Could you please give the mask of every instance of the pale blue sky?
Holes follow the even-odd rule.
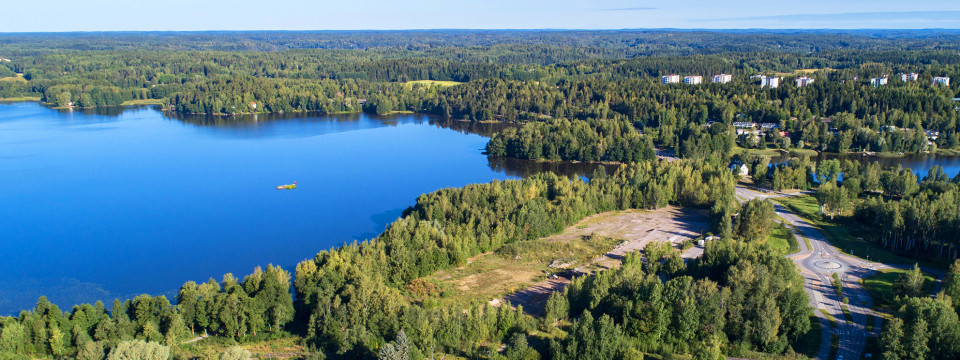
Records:
[[[151,1],[119,0],[11,0],[4,7],[4,19],[0,24],[0,32],[65,31],[250,30],[427,29],[448,28],[471,29],[611,29],[634,28],[829,28],[844,29],[867,28],[960,28],[960,0],[812,0],[808,1],[756,0],[717,1],[713,0],[603,0],[585,1],[563,0],[369,0],[365,1],[293,0],[158,0]]]

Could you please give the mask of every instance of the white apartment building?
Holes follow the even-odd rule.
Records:
[[[667,76],[662,76],[662,84],[668,84],[679,83],[680,81],[680,76],[678,75],[665,75]]]
[[[949,86],[950,82],[950,78],[948,77],[933,77],[932,81],[932,85],[936,86],[937,85]]]
[[[902,81],[906,82],[917,81],[919,77],[917,73],[904,73],[906,74],[901,74],[901,77]]]
[[[878,78],[871,78],[870,80],[870,84],[875,87],[879,87],[880,86],[885,85],[889,82],[887,77],[880,77]]]
[[[732,81],[732,75],[726,74],[720,74],[718,75],[714,75],[712,81],[714,83],[724,84],[728,83]]]
[[[694,76],[685,76],[683,80],[684,84],[688,84],[692,85],[701,84],[702,82],[702,76],[696,75]]]
[[[779,87],[780,79],[779,77],[767,77],[765,76],[760,78],[761,80],[761,85],[760,83],[761,88],[766,87],[771,88],[775,88]]]
[[[799,87],[803,87],[807,86],[811,84],[815,81],[815,79],[804,76],[803,76],[796,78],[796,86]]]

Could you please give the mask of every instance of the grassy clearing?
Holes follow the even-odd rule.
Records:
[[[774,75],[781,76],[789,76],[806,75],[810,75],[817,72],[830,72],[835,71],[835,69],[829,68],[815,69],[817,68],[807,68],[803,69],[798,69],[791,72],[778,72]]]
[[[431,298],[430,301],[449,302],[460,304],[468,304],[477,300],[486,301],[519,291],[545,279],[547,274],[564,269],[552,268],[548,265],[556,261],[565,268],[572,268],[589,264],[592,260],[616,247],[622,240],[599,236],[572,236],[565,234],[509,244],[494,252],[475,257],[468,265],[459,268],[440,271],[423,279],[428,284],[433,284],[438,289],[426,293],[440,294],[440,298]],[[598,222],[606,217],[600,216],[583,221]],[[584,225],[580,223],[575,229]]]
[[[164,99],[141,99],[137,100],[132,100],[124,101],[120,106],[127,106],[150,105],[162,105]]]
[[[9,98],[0,98],[0,102],[37,102],[41,100],[41,97],[13,97]]]
[[[25,83],[28,81],[27,80],[23,78],[23,74],[17,74],[16,76],[0,78],[0,82],[20,82]]]
[[[443,88],[457,85],[462,84],[462,82],[452,81],[425,80],[416,80],[414,81],[409,81],[404,83],[405,87],[411,88],[415,85],[438,86]]]
[[[733,151],[735,153],[739,153],[748,156],[752,155],[766,157],[770,157],[779,156],[780,152],[775,149],[746,149],[748,148],[735,147]]]
[[[918,262],[923,266],[927,266],[935,268],[944,268],[945,264],[921,260],[917,260],[896,254],[880,247],[874,243],[863,240],[854,234],[855,229],[824,219],[819,213],[819,206],[816,199],[813,195],[803,195],[799,196],[776,198],[775,200],[806,220],[821,232],[831,244],[846,254],[871,261],[889,264],[912,264]]]
[[[894,282],[903,274],[907,273],[910,270],[892,269],[880,270],[875,276],[873,276],[862,280],[862,285],[871,295],[875,300],[874,307],[887,309],[892,305],[895,298],[893,287]],[[924,273],[925,282],[924,285],[924,290],[927,294],[932,291],[936,278],[928,273]]]
[[[785,255],[795,253],[800,250],[796,238],[791,230],[785,226],[778,226],[780,225],[774,227],[766,243],[773,249],[780,254]]]
[[[216,359],[220,353],[233,346],[238,346],[251,352],[255,358],[276,358],[280,359],[295,358],[302,358],[307,354],[307,350],[302,345],[300,337],[289,335],[280,338],[268,340],[249,342],[238,344],[230,339],[218,337],[212,337],[192,343],[179,346],[171,350],[176,354],[190,358],[211,359]]]

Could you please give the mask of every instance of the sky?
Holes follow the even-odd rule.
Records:
[[[477,29],[603,29],[668,28],[729,29],[761,28],[780,29],[914,29],[937,28],[960,29],[960,0],[808,0],[799,1],[769,0],[591,0],[345,0],[150,0],[12,0],[4,8],[5,15],[0,23],[0,32],[250,30]],[[10,11],[23,16],[11,16]]]

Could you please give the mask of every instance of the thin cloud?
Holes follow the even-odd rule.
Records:
[[[866,21],[889,20],[895,21],[914,20],[957,21],[960,17],[960,11],[905,11],[903,12],[859,12],[839,13],[817,14],[789,14],[758,16],[736,17],[732,18],[712,19],[700,19],[702,20],[725,21],[764,20],[777,21]]]
[[[614,8],[600,9],[597,11],[644,11],[653,10],[657,10],[660,8],[650,7],[628,7],[626,8]]]

